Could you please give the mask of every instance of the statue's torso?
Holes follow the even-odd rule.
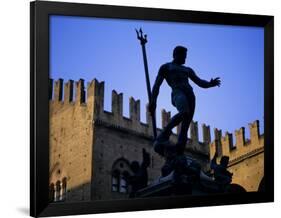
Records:
[[[193,94],[193,89],[190,85],[189,82],[189,76],[190,68],[180,65],[175,64],[171,62],[172,63],[167,63],[165,67],[165,76],[164,76],[168,84],[172,89],[172,91],[181,90],[185,92],[187,94]]]

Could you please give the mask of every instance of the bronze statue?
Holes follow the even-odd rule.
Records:
[[[218,158],[217,151],[211,161],[210,167],[214,172],[214,177],[216,182],[222,186],[225,186],[230,184],[232,180],[233,173],[229,172],[227,169],[227,168],[229,161],[229,157],[227,156],[222,156],[219,164],[216,163],[217,156]]]
[[[143,159],[141,164],[140,165],[138,161],[132,161],[131,166],[131,170],[132,168],[133,175],[130,176],[128,180],[130,185],[131,185],[130,197],[134,197],[136,192],[141,189],[146,187],[148,182],[148,177],[147,168],[149,167],[150,163],[150,155],[143,147],[142,153]]]
[[[187,53],[187,48],[180,46],[175,47],[173,53],[173,61],[162,65],[159,70],[155,83],[151,92],[145,45],[147,42],[147,35],[143,34],[141,29],[136,31],[138,40],[139,40],[142,48],[146,82],[149,104],[149,110],[151,114],[152,127],[154,139],[153,147],[155,152],[165,157],[166,162],[161,169],[161,177],[172,181],[173,192],[176,194],[191,194],[192,192],[193,184],[197,184],[203,177],[203,173],[200,164],[192,158],[185,155],[184,151],[187,140],[187,134],[189,126],[193,118],[195,107],[195,97],[193,89],[189,83],[189,79],[202,88],[209,88],[221,85],[220,77],[206,81],[198,77],[192,68],[184,66]],[[157,98],[161,84],[165,79],[172,90],[171,101],[172,99],[172,105],[175,106],[178,112],[170,121],[157,137],[155,113]],[[138,174],[132,177],[131,182],[133,189],[131,196],[134,196],[141,192],[138,181],[147,176],[137,176]],[[181,128],[176,146],[170,143],[169,140],[173,128],[181,123]],[[204,176],[205,180],[213,182],[211,178]],[[134,186],[134,181],[136,181]]]
[[[157,137],[154,143],[154,150],[158,153],[163,156],[164,154],[165,147],[169,146],[169,137],[171,134],[173,128],[181,123],[181,129],[178,137],[178,141],[176,145],[177,152],[182,155],[187,141],[187,134],[189,126],[193,118],[195,107],[195,97],[193,89],[189,83],[190,78],[194,83],[203,88],[209,88],[217,86],[220,86],[221,82],[219,77],[206,81],[199,78],[195,73],[192,68],[184,66],[187,54],[187,48],[180,46],[176,46],[173,51],[173,61],[162,65],[159,70],[154,86],[153,86],[151,99],[149,105],[149,109],[152,115],[155,113],[157,98],[161,84],[165,78],[167,84],[171,87],[172,91],[171,100],[172,98],[172,105],[175,106],[178,111],[178,113],[172,117],[170,121],[167,125]]]

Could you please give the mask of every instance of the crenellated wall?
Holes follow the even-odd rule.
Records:
[[[112,167],[117,158],[122,158],[129,161],[137,160],[141,162],[142,158],[142,147],[151,153],[151,165],[149,169],[149,182],[160,176],[160,169],[164,162],[163,158],[156,154],[152,148],[153,134],[151,117],[146,104],[146,123],[140,121],[140,100],[129,97],[129,119],[123,115],[123,94],[113,90],[111,98],[112,103],[111,112],[104,110],[104,83],[94,79],[85,86],[83,80],[76,81],[70,80],[65,83],[60,79],[56,81],[50,80],[50,183],[54,184],[63,177],[67,179],[67,200],[82,200],[99,199],[120,198],[120,195],[110,192]],[[250,140],[245,140],[245,128],[235,131],[236,142],[234,146],[232,134],[228,133],[222,136],[221,130],[215,129],[215,140],[211,139],[210,127],[202,123],[202,139],[199,139],[198,128],[198,123],[193,121],[190,126],[190,134],[186,149],[186,153],[191,155],[201,163],[203,170],[208,171],[210,159],[217,149],[219,156],[226,155],[230,156],[230,170],[234,171],[236,176],[248,167],[239,167],[245,163],[245,159],[263,155],[263,136],[260,136],[258,120],[250,125]],[[161,113],[162,128],[167,125],[171,117],[171,113],[162,108]],[[176,143],[180,127],[179,125],[176,132],[170,138],[171,142]],[[234,176],[234,182],[244,184],[246,180]],[[264,160],[259,158],[261,166]],[[256,174],[251,177],[259,179]],[[158,133],[162,130],[158,128]],[[123,193],[122,197],[127,197]]]
[[[140,122],[140,100],[137,100],[132,97],[129,98],[129,119],[123,116],[123,93],[119,93],[115,90],[112,91],[112,108],[112,112],[104,111],[104,82],[98,82],[96,79],[91,82],[95,88],[95,92],[99,94],[96,96],[95,101],[94,121],[100,121],[113,126],[120,128],[129,130],[137,134],[150,138],[154,137],[153,136],[151,121],[151,117],[148,108],[148,104],[146,107],[146,123]],[[203,124],[202,128],[203,134],[203,142],[199,142],[198,131],[198,122],[192,122],[191,127],[191,131],[190,137],[193,143],[197,143],[201,146],[194,148],[197,152],[208,155],[209,153],[208,143],[210,142],[210,127]],[[166,111],[165,109],[162,109],[161,112],[162,128],[168,123],[171,117],[171,113]],[[171,139],[172,142],[176,142],[179,128],[176,134],[172,134]],[[162,130],[158,128],[157,131],[159,132]]]
[[[129,119],[123,116],[123,93],[119,93],[115,90],[112,91],[112,112],[104,111],[104,82],[100,82],[95,79],[88,83],[86,90],[82,78],[76,83],[76,90],[73,86],[74,82],[71,80],[66,83],[63,89],[63,80],[61,79],[54,82],[54,93],[52,93],[53,98],[51,102],[56,101],[62,102],[62,106],[65,100],[76,104],[79,102],[94,114],[93,119],[94,121],[99,120],[111,125],[116,125],[120,128],[128,129],[133,131],[137,134],[152,138],[153,134],[152,130],[151,119],[147,105],[146,116],[146,123],[140,122],[140,100],[137,100],[132,97],[129,98]],[[192,122],[190,128],[190,138],[193,143],[199,143],[201,146],[195,150],[204,154],[208,154],[210,151],[202,146],[209,144],[210,140],[210,127],[202,124],[203,140],[200,141],[198,135],[198,122]],[[161,111],[162,129],[168,123],[171,117],[171,112],[167,112],[164,108]],[[178,133],[180,129],[178,126],[176,134],[172,134],[171,139],[172,142],[176,142]],[[162,130],[158,128],[157,131],[159,132]],[[87,98],[85,97],[87,92]]]
[[[219,156],[221,156],[226,155],[224,156],[229,156],[231,161],[235,161],[238,158],[244,155],[253,151],[258,150],[264,147],[264,139],[263,135],[260,135],[259,125],[259,121],[257,120],[249,124],[250,137],[251,138],[246,140],[245,135],[245,128],[243,127],[237,130],[235,130],[235,134],[236,142],[234,145],[233,134],[226,131],[224,135],[222,135],[222,131],[217,129],[214,129],[215,140],[211,143],[210,148],[210,158],[211,156],[212,158],[215,153],[216,150]]]
[[[244,187],[248,191],[257,191],[264,174],[264,136],[260,134],[259,120],[257,120],[252,123],[249,123],[250,139],[245,139],[245,128],[243,127],[235,131],[235,136],[236,142],[234,145],[233,134],[226,132],[224,136],[222,136],[221,130],[215,129],[214,131],[215,139],[210,145],[210,157],[211,159],[214,155],[217,150],[218,156],[217,161],[218,163],[222,155],[230,157],[229,170],[234,174],[233,179],[233,183],[237,183]]]
[[[64,84],[62,79],[60,79],[54,82],[50,81],[50,86],[54,88],[49,90],[54,92],[50,94],[50,151],[50,182],[55,184],[63,177],[67,177],[67,189],[76,191],[67,192],[67,198],[74,200],[90,200],[90,190],[92,166],[92,155],[93,127],[92,123],[93,119],[94,97],[93,92],[91,92],[92,87],[88,87],[87,104],[85,102],[85,91],[84,82],[82,79],[75,83],[71,80]]]

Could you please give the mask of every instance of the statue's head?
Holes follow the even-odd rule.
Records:
[[[228,165],[229,161],[229,157],[227,156],[222,156],[220,161],[220,165],[226,168]]]
[[[173,54],[174,62],[178,64],[184,64],[185,62],[186,57],[187,53],[187,48],[186,48],[182,46],[176,46],[173,51]]]
[[[140,167],[139,162],[137,161],[132,161],[131,166],[131,170],[132,168],[133,173],[137,173],[139,171]]]

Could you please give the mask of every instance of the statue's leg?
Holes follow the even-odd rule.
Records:
[[[178,143],[176,144],[181,145],[185,145],[187,141],[187,134],[189,126],[190,123],[192,119],[189,119],[191,118],[187,115],[184,119],[181,124],[181,127],[180,132],[178,138]]]
[[[171,133],[173,128],[179,124],[184,119],[185,115],[185,113],[180,112],[178,113],[172,117],[168,124],[167,125],[163,130],[160,135],[165,136],[170,136]]]
[[[188,104],[186,96],[181,92],[176,93],[173,98],[174,106],[177,108],[178,112],[177,114],[173,116],[167,125],[162,131],[158,137],[157,139],[160,140],[167,140],[171,134],[172,133],[172,129],[176,126],[181,122],[182,122],[184,118],[186,115],[188,109],[187,102]]]
[[[181,129],[178,137],[178,141],[177,145],[179,150],[182,152],[183,152],[187,141],[187,134],[191,121],[192,121],[195,109],[195,97],[191,96],[190,96],[188,100],[189,100],[189,104],[187,104],[188,106],[188,111],[185,115],[181,124]]]
[[[192,117],[195,110],[191,111],[189,111],[193,108],[192,104],[190,107],[189,104],[193,102],[191,100],[189,103],[187,96],[182,92],[178,92],[178,93],[174,95],[173,99],[174,105],[177,108],[178,112],[177,114],[173,116],[167,125],[159,135],[156,140],[154,144],[154,150],[161,155],[163,155],[164,148],[165,144],[168,144],[169,137],[172,133],[172,129],[181,123],[188,115],[186,115],[191,113],[189,112],[192,112]],[[190,122],[187,121],[187,129],[188,127]]]
[[[173,96],[173,103],[176,108],[177,108],[178,112],[177,114],[172,117],[170,121],[164,129],[160,135],[170,135],[172,131],[171,130],[181,122],[182,122],[189,112],[188,100],[186,95],[182,92],[179,92]]]
[[[189,101],[188,96],[182,92],[177,92],[173,97],[174,106],[177,108],[178,112],[175,116],[173,116],[169,123],[167,125],[159,136],[161,137],[170,136],[171,132],[172,134],[172,129],[176,126],[185,121],[188,129],[188,120],[185,120],[190,116],[191,112],[193,117],[193,115],[194,110],[192,111],[191,111],[193,107],[192,106],[192,101]]]
[[[170,121],[167,125],[158,136],[153,146],[154,146],[154,151],[160,154],[160,155],[164,155],[164,151],[165,147],[169,144],[169,138],[172,132],[172,129],[180,123],[184,117],[184,115],[183,113],[179,113],[175,115],[174,115]]]

